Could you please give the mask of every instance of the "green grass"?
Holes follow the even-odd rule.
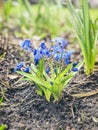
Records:
[[[71,15],[71,19],[73,27],[76,33],[79,40],[80,45],[84,59],[85,67],[85,72],[87,75],[91,75],[94,71],[95,64],[96,60],[96,51],[97,51],[96,47],[97,47],[96,45],[98,36],[97,33],[98,29],[97,31],[97,26],[96,21],[98,18],[97,16],[94,20],[94,18],[91,18],[89,11],[90,13],[90,11],[88,3],[88,0],[87,1],[83,0],[82,0],[82,4],[81,9],[80,8],[77,12],[74,6],[72,4],[70,0],[67,0],[66,3],[69,11]]]

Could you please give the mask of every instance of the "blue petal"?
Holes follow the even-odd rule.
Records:
[[[53,85],[53,82],[50,82],[51,85]]]
[[[16,67],[21,67],[19,68],[23,67],[24,63],[22,62],[16,65],[18,66]]]
[[[36,65],[38,64],[40,59],[41,59],[43,55],[41,54],[39,50],[37,50],[34,56],[34,61]]]
[[[62,47],[64,47],[68,45],[68,41],[64,39],[62,39]]]
[[[77,72],[78,70],[78,68],[72,68],[72,71]]]
[[[52,42],[56,42],[57,47],[58,46],[62,46],[63,48],[68,45],[68,41],[61,37],[57,37],[53,39]]]
[[[74,68],[78,63],[79,62],[74,62],[73,65]]]
[[[66,59],[72,58],[71,57],[71,56],[73,52],[71,51],[67,51],[65,55],[66,55]]]
[[[46,69],[46,73],[49,74],[50,70],[50,67],[47,67]]]
[[[33,54],[36,55],[37,53],[37,49],[34,49]]]
[[[70,64],[70,59],[65,59],[65,63],[66,65]]]
[[[40,45],[41,48],[44,49],[46,48],[46,46],[44,42],[43,41]]]
[[[23,41],[20,46],[24,49],[29,50],[27,51],[32,51],[31,43],[29,39],[27,39]]]
[[[58,61],[60,61],[61,57],[61,54],[57,53],[54,55],[54,59]]]
[[[57,69],[55,68],[54,67],[54,72],[57,73]]]
[[[36,65],[39,63],[39,59],[38,58],[34,58],[34,61]]]
[[[24,72],[29,73],[30,71],[30,67],[28,65],[24,70]]]
[[[14,69],[14,72],[21,70],[22,66],[23,68],[24,63],[22,62],[18,64],[17,65]]]
[[[47,52],[45,52],[47,57],[50,57],[50,54],[48,50],[45,51]]]

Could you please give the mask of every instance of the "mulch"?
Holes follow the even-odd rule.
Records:
[[[51,102],[47,102],[44,97],[42,97],[36,94],[36,87],[33,83],[29,83],[24,81],[18,80],[22,77],[21,76],[14,73],[14,68],[16,64],[22,61],[25,61],[26,63],[30,63],[30,57],[29,53],[25,52],[22,53],[22,51],[18,45],[13,45],[11,44],[6,50],[2,50],[3,52],[3,58],[0,59],[0,96],[2,91],[5,91],[5,94],[3,102],[1,106],[0,107],[0,124],[7,124],[8,128],[8,130],[98,130],[98,94],[81,98],[78,98],[71,96],[72,94],[81,93],[92,91],[98,89],[98,71],[91,75],[91,77],[88,77],[84,74],[83,67],[79,72],[68,85],[65,89],[64,89],[62,98],[59,102],[55,103],[53,101],[51,97]]]

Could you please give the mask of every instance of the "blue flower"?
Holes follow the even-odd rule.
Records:
[[[36,54],[35,56],[34,54],[34,61],[36,65],[38,64],[40,59],[40,55]]]
[[[22,66],[23,68],[24,63],[22,62],[18,64],[17,65],[14,69],[14,72],[21,70]]]
[[[66,59],[70,59],[73,52],[71,51],[67,51],[65,55]]]
[[[73,66],[72,71],[77,72],[78,70],[78,68],[74,68]]]
[[[62,46],[63,48],[67,46],[68,45],[68,41],[64,39],[62,39]]]
[[[35,65],[37,65],[39,63],[39,59],[38,58],[34,58]]]
[[[30,71],[30,66],[29,65],[25,67],[27,68],[24,69],[24,72],[29,73]]]
[[[47,56],[48,58],[50,55],[50,54],[47,48],[42,50],[42,54]]]
[[[42,58],[42,54],[41,54],[40,50],[36,49],[33,51],[34,57],[34,61],[36,65],[38,64],[40,59]]]
[[[55,66],[54,71],[57,75],[57,70]]]
[[[50,82],[51,85],[53,85],[53,82]]]
[[[34,55],[38,54],[37,53],[37,49],[34,49],[33,52]]]
[[[43,56],[47,55],[45,56],[49,57],[50,55],[49,50],[46,48],[44,48],[44,49],[40,47],[39,50],[40,54]]]
[[[71,60],[72,51],[68,51],[63,55],[63,59],[65,59],[65,64],[67,65],[71,63],[70,59]]]
[[[25,40],[21,43],[20,47],[21,46],[24,50],[25,49],[28,51],[32,51],[31,43],[29,39]]]
[[[68,45],[68,41],[61,37],[57,37],[53,39],[52,42],[55,42],[57,46],[58,46],[58,45],[63,47],[63,48]]]
[[[61,54],[57,53],[54,55],[54,59],[58,61],[60,61],[61,57]]]
[[[78,63],[79,62],[74,62],[73,65],[74,68]]]
[[[50,69],[49,65],[46,69],[46,73],[49,74],[50,70]]]
[[[47,57],[50,57],[50,54],[48,50],[47,49],[45,53]]]
[[[67,65],[71,63],[70,61],[71,60],[67,58],[66,60],[65,58],[65,64]]]
[[[54,46],[54,51],[53,49],[54,53],[63,53],[63,48],[60,46]]]
[[[44,42],[43,41],[40,45],[41,48],[44,49],[46,48],[46,46]]]

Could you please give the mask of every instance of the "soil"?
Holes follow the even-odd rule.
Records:
[[[33,83],[29,83],[24,81],[20,81],[18,80],[22,77],[13,72],[15,65],[21,61],[26,61],[26,63],[30,63],[30,57],[29,53],[23,52],[22,54],[22,51],[18,45],[10,45],[6,50],[6,51],[2,49],[0,50],[3,51],[3,57],[0,61],[0,86],[1,92],[5,89],[5,93],[4,100],[0,108],[0,124],[7,124],[8,128],[8,130],[98,130],[98,94],[93,95],[91,96],[80,98],[76,98],[71,95],[73,94],[92,91],[98,89],[98,71],[91,75],[91,77],[86,77],[82,68],[80,71],[68,85],[65,89],[64,89],[62,98],[58,103],[54,103],[52,99],[51,98],[51,102],[47,102],[44,97],[42,97],[36,94],[36,87]]]

